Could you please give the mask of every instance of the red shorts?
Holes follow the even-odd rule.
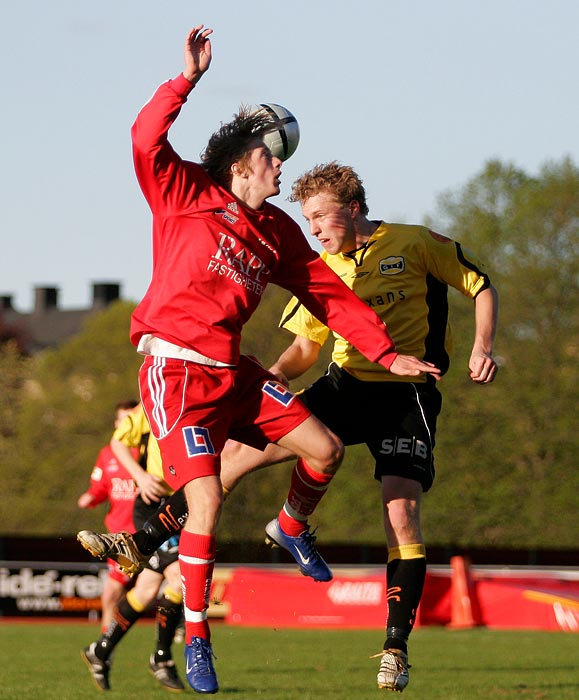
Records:
[[[142,402],[150,424],[152,433],[158,440],[163,462],[164,478],[174,490],[197,477],[220,474],[220,454],[227,439],[230,438],[263,450],[269,442],[275,442],[306,420],[311,414],[301,401],[284,386],[254,358],[242,356],[236,368],[213,367],[176,359],[146,356],[139,373],[139,378]]]

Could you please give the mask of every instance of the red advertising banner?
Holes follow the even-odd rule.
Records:
[[[385,625],[386,593],[384,571],[372,574],[361,571],[359,576],[345,577],[338,575],[329,583],[319,583],[291,572],[270,571],[254,568],[238,568],[233,571],[232,579],[227,587],[226,598],[229,605],[229,613],[226,619],[229,624],[306,627],[310,626],[375,628]]]
[[[335,568],[335,578],[327,583],[318,583],[290,572],[241,567],[234,570],[223,594],[227,607],[226,622],[234,625],[298,627],[384,628],[387,609],[385,571],[378,569],[351,569],[342,573]],[[417,617],[417,626],[436,625],[458,627],[482,625],[497,628],[525,628],[579,632],[579,571],[563,572],[544,572],[530,571],[525,574],[505,571],[499,572],[475,570],[467,575],[473,579],[460,595],[467,590],[474,616],[468,624],[456,618],[456,606],[453,598],[460,589],[452,585],[451,571],[446,567],[428,572]]]

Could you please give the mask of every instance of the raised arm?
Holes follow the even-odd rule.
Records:
[[[211,44],[207,37],[213,31],[200,25],[189,32],[185,41],[184,62],[184,70],[177,77],[162,84],[156,91],[151,99],[141,108],[131,130],[135,171],[143,193],[153,212],[161,213],[168,209],[186,207],[189,200],[194,194],[194,181],[191,174],[188,176],[181,157],[175,152],[168,139],[169,129],[176,119],[193,88],[210,66],[211,58]]]
[[[191,30],[186,37],[184,53],[185,65],[183,72],[184,77],[192,83],[196,84],[208,69],[212,59],[211,48],[211,43],[208,37],[214,30],[207,28],[205,30],[203,25],[198,25]]]
[[[492,356],[494,339],[496,331],[498,316],[498,293],[492,285],[479,293],[474,299],[475,311],[475,338],[469,362],[470,377],[476,383],[483,384],[493,382],[497,372],[497,364]]]

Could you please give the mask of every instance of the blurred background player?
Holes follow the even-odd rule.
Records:
[[[95,685],[102,690],[110,690],[109,678],[112,652],[139,618],[145,613],[161,592],[160,598],[157,602],[155,635],[156,641],[155,650],[149,658],[149,670],[166,689],[176,692],[183,691],[185,687],[178,675],[171,651],[176,629],[182,618],[182,589],[178,559],[178,535],[160,546],[144,564],[144,568],[136,580],[135,586],[119,602],[115,609],[112,621],[97,640],[81,651],[81,655],[89,669]],[[142,483],[148,484],[148,501],[139,493],[134,501],[133,518],[135,526],[140,528],[170,492],[162,477],[162,464],[158,444],[150,432],[150,427],[140,403],[124,419],[115,430],[111,442],[111,449],[120,463]],[[140,472],[144,462],[150,479],[142,479]],[[135,449],[139,455],[139,462],[135,457]]]
[[[134,532],[133,515],[133,507],[137,491],[136,485],[131,475],[117,459],[109,444],[101,449],[91,474],[89,488],[78,498],[77,505],[82,509],[93,508],[103,503],[108,503],[109,507],[104,519],[105,525],[109,532],[125,531]],[[120,600],[131,580],[120,568],[117,562],[107,559],[108,574],[101,596],[101,629],[106,629],[111,622],[114,608]],[[118,427],[123,418],[139,403],[135,399],[118,402],[115,408],[114,421],[114,429]],[[133,457],[139,456],[136,448],[133,452]]]

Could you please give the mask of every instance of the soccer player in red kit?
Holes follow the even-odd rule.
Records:
[[[228,437],[262,449],[271,441],[286,447],[299,457],[300,479],[291,482],[299,528],[304,528],[304,515],[313,510],[343,458],[343,443],[304,407],[303,403],[252,358],[240,356],[241,329],[259,304],[266,285],[271,282],[289,290],[321,321],[347,339],[367,357],[396,374],[415,376],[425,371],[437,377],[438,371],[432,364],[398,354],[383,322],[334,274],[309,245],[299,226],[285,213],[265,200],[280,191],[281,162],[263,143],[263,135],[277,126],[267,114],[244,109],[212,135],[199,164],[183,160],[168,142],[168,130],[211,62],[210,30],[199,24],[188,33],[185,44],[185,68],[179,76],[161,85],[140,112],[132,129],[134,162],[138,181],[153,214],[153,274],[148,290],[133,314],[130,339],[145,357],[139,376],[143,405],[162,454],[165,479],[174,490],[184,485],[189,511],[179,546],[186,626],[186,675],[195,692],[214,693],[218,690],[206,613],[215,557],[215,539],[222,502],[219,455]]]

